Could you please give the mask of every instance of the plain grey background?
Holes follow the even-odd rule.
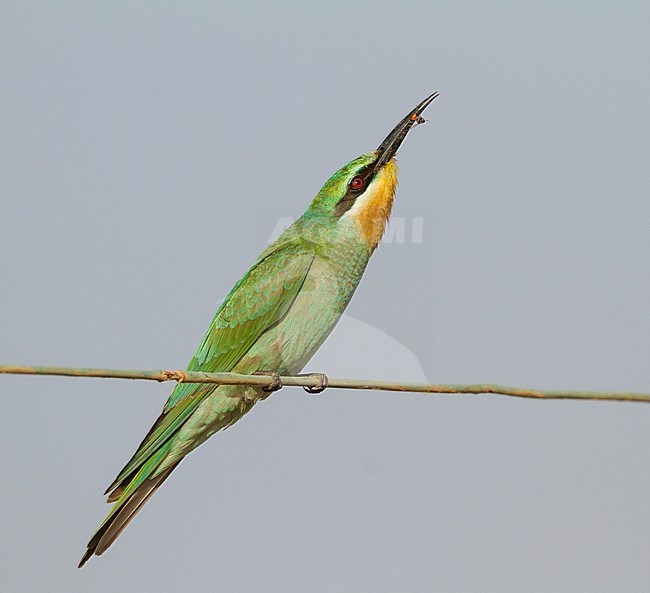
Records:
[[[650,390],[650,202],[648,194],[648,8],[645,2],[429,3],[3,2],[0,21],[2,113],[0,363],[143,368],[184,368],[221,299],[264,247],[279,218],[298,216],[331,173],[359,154],[375,148],[398,120],[432,90],[442,94],[426,112],[429,123],[410,134],[399,155],[401,177],[394,214],[407,222],[423,218],[422,242],[385,243],[376,253],[343,323],[307,369],[358,377],[501,383],[543,388]],[[650,581],[650,408],[640,404],[541,402],[491,396],[430,396],[330,391],[316,398],[285,388],[187,459],[108,553],[76,571],[87,540],[107,511],[100,494],[133,451],[159,412],[170,386],[139,382],[0,376],[2,469],[0,523],[0,584],[3,592],[227,591],[232,592],[416,592],[647,593]]]

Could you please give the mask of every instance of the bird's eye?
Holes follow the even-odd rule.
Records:
[[[351,182],[350,183],[350,188],[355,190],[359,190],[363,188],[365,184],[365,182],[363,178],[358,176],[354,178],[353,178]]]

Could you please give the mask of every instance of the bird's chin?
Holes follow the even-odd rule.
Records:
[[[398,169],[394,157],[377,172],[372,182],[366,191],[358,199],[347,214],[358,224],[364,239],[374,248],[378,245],[383,235],[392,210],[398,177]]]

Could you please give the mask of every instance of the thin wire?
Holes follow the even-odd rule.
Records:
[[[464,385],[407,383],[387,381],[327,378],[327,389],[368,390],[413,393],[462,394],[496,394],[515,397],[539,399],[558,399],[650,402],[650,394],[643,393],[559,390],[538,390],[490,384],[478,384]],[[266,387],[273,385],[278,378],[270,375],[244,375],[233,373],[210,373],[173,370],[124,370],[89,368],[77,368],[42,366],[21,366],[7,365],[0,367],[0,374],[38,375],[145,380],[162,382],[171,381],[193,383],[236,384]],[[283,376],[279,378],[283,386],[297,386],[311,388],[319,388],[324,384],[321,376]]]

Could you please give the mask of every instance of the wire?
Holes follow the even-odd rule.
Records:
[[[551,390],[540,390],[489,384],[479,384],[463,385],[407,383],[388,381],[330,378],[318,373],[311,375],[278,377],[270,374],[244,375],[233,373],[209,373],[174,370],[123,370],[88,368],[77,368],[42,366],[23,366],[8,365],[0,367],[0,374],[38,375],[145,380],[163,382],[170,381],[194,383],[235,384],[268,387],[276,385],[279,378],[282,386],[297,386],[318,390],[322,388],[335,389],[385,391],[413,393],[462,394],[496,394],[523,398],[620,401],[650,402],[650,394],[623,392]]]

